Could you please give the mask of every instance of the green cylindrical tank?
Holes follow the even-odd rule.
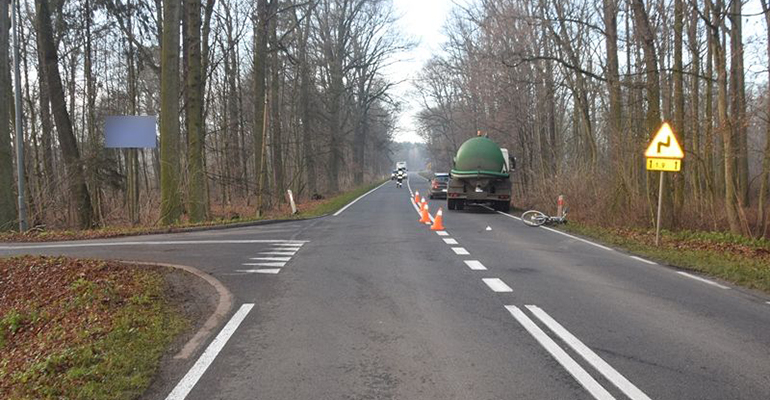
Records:
[[[454,167],[451,171],[452,176],[457,178],[488,177],[497,177],[506,178],[509,176],[502,151],[498,145],[487,137],[475,137],[468,140],[461,145],[454,160]]]

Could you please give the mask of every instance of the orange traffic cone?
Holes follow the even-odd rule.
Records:
[[[420,211],[427,207],[427,202],[424,197],[423,199],[422,197],[420,205]]]
[[[414,199],[415,203],[419,205],[420,204],[420,200],[421,198],[418,191],[416,191],[415,194]]]
[[[426,204],[425,202],[421,212],[421,218],[418,222],[426,224],[431,224],[431,222],[429,214],[427,202]]]
[[[444,226],[443,225],[443,214],[441,206],[438,210],[436,215],[434,219],[434,222],[430,229],[434,231],[445,230]]]

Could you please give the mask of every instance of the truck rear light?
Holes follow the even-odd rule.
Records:
[[[498,198],[501,199],[505,200],[510,198],[510,196],[508,195],[499,195]]]

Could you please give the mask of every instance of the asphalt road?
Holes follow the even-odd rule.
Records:
[[[427,181],[414,174],[401,190],[389,181],[336,216],[255,227],[14,248],[0,244],[0,254],[40,253],[173,263],[194,266],[216,277],[235,295],[232,319],[191,360],[179,361],[179,376],[167,383],[169,398],[208,399],[770,399],[770,297],[712,280],[705,280],[576,238],[546,229],[527,227],[513,217],[481,208],[468,208],[464,211],[444,211],[445,237],[418,223],[418,215],[410,200],[410,189],[427,193]],[[433,214],[444,201],[430,201]]]

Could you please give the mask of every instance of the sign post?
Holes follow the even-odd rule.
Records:
[[[656,134],[645,152],[646,162],[646,169],[651,170],[660,171],[659,191],[658,198],[656,229],[655,246],[659,245],[660,228],[662,209],[662,198],[664,186],[664,174],[666,171],[671,172],[676,172],[681,170],[682,160],[684,157],[684,153],[676,138],[673,131],[668,123],[664,122]]]

